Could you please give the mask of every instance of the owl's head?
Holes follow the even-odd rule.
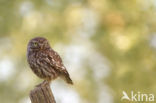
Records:
[[[47,39],[42,37],[36,37],[32,39],[31,39],[28,44],[28,50],[45,50],[50,48],[50,46]]]

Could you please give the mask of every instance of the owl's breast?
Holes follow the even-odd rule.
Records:
[[[40,69],[41,68],[43,63],[42,64],[42,60],[46,57],[46,54],[41,52],[35,52],[37,53],[32,53],[29,55],[28,56],[28,62],[32,70],[33,68],[33,70]]]
[[[35,74],[39,77],[42,78],[47,78],[52,79],[53,77],[53,79],[57,77],[57,73],[55,71],[51,66],[52,65],[49,65],[47,60],[46,57],[47,59],[47,54],[42,52],[37,52],[39,53],[35,53],[28,56],[28,62],[30,66],[30,67]]]
[[[34,68],[37,67],[36,63],[37,57],[36,59],[36,54],[34,53],[30,54],[28,54],[27,59],[28,62],[30,67],[31,67],[32,70]]]

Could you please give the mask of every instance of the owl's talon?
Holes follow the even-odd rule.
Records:
[[[35,86],[38,87],[39,87],[43,84],[41,83],[37,85]]]
[[[48,83],[49,85],[49,82],[45,80],[43,82],[35,86],[38,87],[43,87],[47,85]]]
[[[45,86],[49,84],[49,82],[45,80],[42,82],[43,87],[44,86]]]

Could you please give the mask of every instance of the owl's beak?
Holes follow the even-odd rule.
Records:
[[[42,51],[44,47],[42,44],[40,48]]]

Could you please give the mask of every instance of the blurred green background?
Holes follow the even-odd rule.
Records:
[[[34,88],[34,86],[42,81],[33,74],[27,63],[26,58],[27,43],[32,38],[38,36],[46,37],[49,41],[53,49],[55,49],[61,56],[75,84],[70,86],[60,79],[55,80],[51,85],[57,103],[121,103],[122,91],[126,91],[129,95],[131,91],[145,93],[151,93],[156,94],[156,80],[155,82],[156,74],[156,0],[0,0],[0,103],[30,103],[29,96],[30,90]]]

